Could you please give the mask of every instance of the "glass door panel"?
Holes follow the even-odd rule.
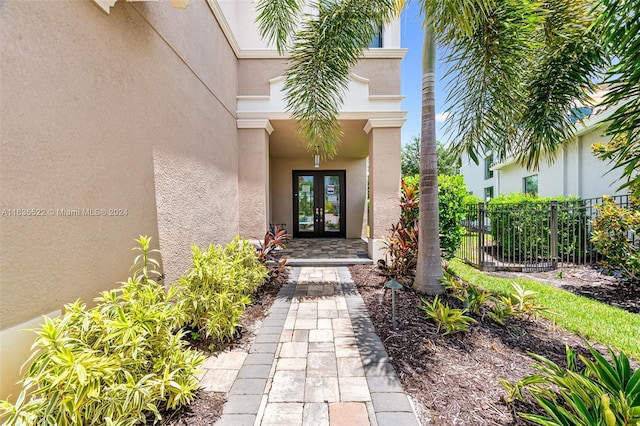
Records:
[[[341,230],[340,217],[341,205],[341,193],[340,176],[336,175],[324,175],[324,204],[323,208],[324,216],[324,231],[327,233],[339,233]]]
[[[293,210],[294,228],[293,233],[294,237],[346,237],[345,178],[345,171],[293,171]]]
[[[313,175],[306,176],[302,175],[298,176],[297,207],[297,218],[298,224],[297,228],[299,232],[315,232],[315,218],[314,211],[316,207],[315,204],[315,180]]]

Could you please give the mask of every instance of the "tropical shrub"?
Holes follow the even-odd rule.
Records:
[[[595,206],[599,214],[593,221],[591,240],[596,250],[603,256],[602,265],[610,271],[621,271],[623,276],[630,280],[640,280],[640,210],[619,207],[611,197],[604,197],[601,205]]]
[[[418,230],[417,226],[418,214],[418,193],[415,187],[407,185],[404,180],[401,183],[402,189],[400,201],[401,212],[400,219],[396,224],[391,227],[390,234],[385,242],[385,248],[391,259],[391,263],[388,266],[389,272],[399,278],[399,281],[403,281],[402,278],[414,275],[417,262],[418,238]]]
[[[465,201],[468,196],[466,186],[463,177],[460,175],[446,176],[448,175],[438,175],[438,182],[439,222],[441,236],[440,245],[444,252],[444,256],[448,259],[453,258],[456,250],[461,246],[464,229],[461,224],[465,216]]]
[[[260,263],[254,246],[247,241],[236,237],[234,241],[225,246],[211,245],[204,251],[192,245],[192,268],[178,281],[181,288],[180,296],[189,317],[187,325],[196,332],[220,342],[231,340],[240,324],[240,320],[246,306],[252,302],[252,295],[263,282],[267,274],[266,268]]]
[[[392,227],[387,247],[392,259],[392,272],[398,271],[399,275],[413,274],[417,262],[418,230],[417,224],[419,212],[419,175],[404,177],[401,183],[401,199],[400,203],[401,211],[400,221]],[[444,253],[444,257],[448,259],[452,258],[456,250],[460,247],[464,230],[460,225],[464,217],[464,201],[467,196],[467,192],[462,175],[452,176],[440,175],[438,179],[439,189],[439,212],[440,246]]]
[[[487,215],[490,220],[492,240],[501,248],[502,254],[506,259],[532,261],[551,258],[551,226],[550,222],[552,207],[551,201],[557,201],[558,257],[571,258],[579,258],[584,252],[587,220],[584,201],[577,197],[564,197],[540,198],[528,194],[516,193],[508,195],[499,195],[488,202],[486,206]]]
[[[537,296],[536,292],[527,289],[515,283],[511,283],[515,291],[506,296],[501,295],[493,298],[494,305],[488,315],[497,323],[503,325],[506,318],[516,316],[523,316],[535,319],[543,312],[551,312],[548,308],[537,303]]]
[[[437,331],[444,330],[444,334],[449,334],[469,331],[469,326],[471,322],[476,322],[472,317],[466,316],[464,310],[460,309],[452,308],[447,304],[444,304],[440,301],[439,296],[435,296],[432,302],[429,302],[426,298],[421,298],[423,305],[419,308],[424,311],[427,318],[433,320],[436,324],[439,330]]]
[[[47,318],[37,333],[31,365],[23,381],[23,388],[15,405],[2,401],[0,407],[7,425],[53,424],[58,425],[128,425],[147,421],[149,415],[158,420],[162,409],[172,409],[188,404],[193,400],[199,381],[196,377],[197,367],[205,360],[201,354],[186,347],[181,332],[175,332],[186,320],[186,314],[177,296],[178,290],[173,286],[167,291],[151,277],[157,274],[157,261],[150,255],[156,250],[149,250],[149,238],[142,237],[138,240],[140,254],[136,259],[135,274],[118,289],[103,292],[94,308],[88,310],[80,301],[66,305],[64,314],[56,319]]]
[[[286,247],[286,243],[291,236],[285,232],[287,230],[275,229],[266,232],[264,239],[259,245],[257,252],[259,262],[267,268],[267,272],[270,280],[275,280],[276,277],[284,273],[287,260],[285,259],[280,259],[275,255],[275,251]]]
[[[640,370],[633,370],[628,359],[622,351],[618,356],[609,348],[611,363],[599,353],[590,347],[591,358],[577,355],[575,351],[566,347],[567,368],[563,368],[540,355],[530,354],[538,363],[533,366],[541,373],[526,377],[513,384],[501,378],[501,384],[509,394],[509,399],[524,399],[523,390],[527,389],[547,415],[519,413],[521,417],[534,423],[547,426],[618,425],[640,425]],[[583,364],[585,368],[579,368],[579,361]]]
[[[451,273],[447,266],[443,266],[443,276],[442,283],[446,290],[454,297],[463,302],[464,311],[470,314],[476,315],[480,313],[482,307],[490,300],[492,300],[492,294],[486,291],[480,287],[474,284],[465,282]]]

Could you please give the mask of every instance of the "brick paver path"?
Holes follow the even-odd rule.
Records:
[[[202,380],[202,386],[209,390],[228,391],[228,398],[217,426],[290,425],[336,426],[341,425],[415,426],[419,424],[406,395],[402,389],[384,348],[372,325],[363,302],[356,290],[346,267],[303,267],[293,269],[289,284],[283,287],[248,354],[240,352],[229,352],[209,361],[205,366],[208,370]]]

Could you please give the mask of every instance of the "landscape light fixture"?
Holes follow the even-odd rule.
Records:
[[[386,288],[390,288],[392,291],[392,322],[393,330],[397,330],[397,323],[396,308],[395,291],[402,288],[402,286],[394,277],[390,279],[392,280],[387,281],[384,285]]]

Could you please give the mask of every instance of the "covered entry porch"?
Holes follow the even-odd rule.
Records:
[[[261,239],[271,224],[279,224],[297,239],[309,237],[366,240],[368,258],[376,260],[384,257],[383,240],[392,224],[398,220],[399,211],[398,200],[400,173],[401,128],[405,120],[406,112],[400,110],[401,95],[369,95],[369,80],[352,74],[343,111],[338,115],[344,133],[335,158],[315,160],[313,152],[308,151],[298,135],[295,121],[291,119],[282,99],[282,76],[269,81],[269,96],[238,96],[239,184],[240,220],[238,233],[248,238]]]

